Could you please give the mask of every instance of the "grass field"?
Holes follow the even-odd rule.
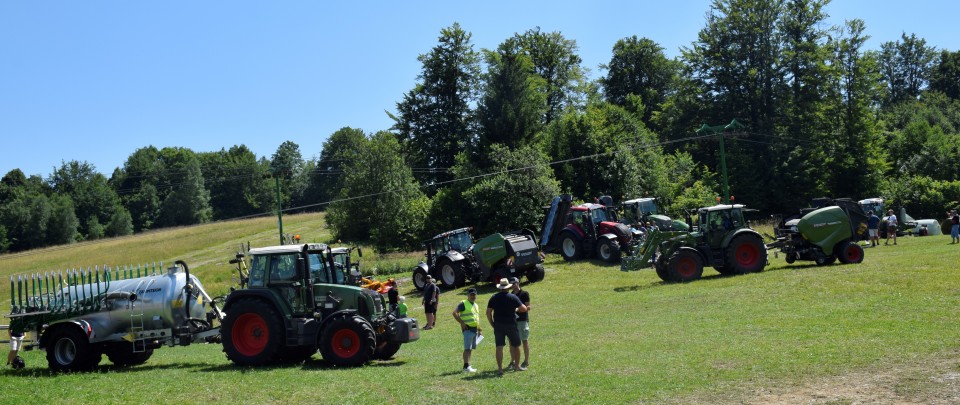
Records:
[[[662,284],[652,270],[624,273],[618,267],[597,262],[564,263],[557,255],[549,255],[545,280],[524,286],[531,294],[531,369],[496,378],[492,338],[482,343],[473,357],[479,374],[461,374],[459,329],[449,314],[462,297],[462,289],[443,292],[437,329],[422,332],[421,340],[404,346],[393,360],[354,369],[332,369],[318,354],[305,364],[255,369],[232,367],[216,344],[159,349],[145,365],[118,370],[105,360],[96,373],[58,375],[48,372],[42,351],[25,352],[26,370],[0,372],[3,402],[116,402],[371,403],[512,402],[577,403],[672,402],[676,403],[863,402],[955,402],[960,399],[960,347],[957,315],[960,308],[959,246],[949,244],[949,237],[901,238],[898,245],[866,249],[863,264],[816,267],[803,261],[790,265],[772,255],[766,272],[726,278],[709,269],[702,280],[686,284]],[[103,263],[185,259],[213,294],[231,285],[231,267],[226,263],[241,241],[251,240],[254,246],[272,244],[274,220],[263,219],[172,230],[0,260],[0,275]],[[285,231],[325,238],[318,215],[285,217]],[[419,253],[375,259],[368,251],[363,265],[404,266],[417,262]],[[401,285],[413,315],[423,318],[419,300],[410,283]],[[482,311],[494,288],[482,285],[479,300]],[[9,297],[8,286],[3,286],[0,297]]]

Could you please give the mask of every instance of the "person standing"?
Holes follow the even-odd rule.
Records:
[[[517,296],[509,292],[512,286],[507,278],[502,278],[497,286],[499,291],[490,298],[486,312],[486,316],[488,321],[494,329],[495,342],[496,346],[497,376],[501,377],[503,373],[502,363],[503,359],[503,349],[508,339],[510,343],[510,352],[511,358],[510,367],[516,370],[525,371],[526,367],[520,367],[518,362],[520,354],[521,341],[517,327],[516,315],[527,311],[526,307]]]
[[[951,244],[960,243],[960,213],[959,215],[955,209],[949,212],[948,216],[951,220]]]
[[[429,330],[435,328],[436,316],[440,292],[435,279],[431,276],[427,276],[427,283],[424,289],[423,300],[424,309],[427,320],[427,324],[422,330]]]
[[[868,219],[867,219],[869,239],[872,247],[878,246],[879,242],[879,238],[878,231],[881,220],[872,210],[868,212]]]
[[[481,332],[479,325],[479,308],[476,302],[477,289],[471,288],[466,291],[467,299],[462,301],[452,313],[453,317],[457,320],[461,327],[463,339],[463,372],[468,373],[472,373],[478,371],[470,365],[472,352],[477,346],[477,339]]]
[[[11,366],[14,369],[22,369],[25,365],[24,361],[18,354],[22,346],[22,344],[25,334],[22,332],[18,332],[13,329],[9,329],[8,332],[10,337],[9,341],[10,345],[10,350],[8,353],[7,364]]]
[[[405,302],[405,296],[399,296],[398,299],[397,313],[399,318],[406,318],[407,314],[408,308]]]
[[[885,245],[888,245],[890,237],[893,236],[894,243],[892,244],[897,245],[897,231],[898,221],[897,217],[891,208],[888,212],[888,216],[886,221],[887,231]]]
[[[530,298],[529,293],[521,288],[519,279],[514,277],[509,280],[512,285],[513,283],[513,294],[516,295],[527,309],[527,312],[519,313],[517,317],[517,326],[519,335],[522,343],[523,355],[523,361],[520,365],[521,368],[527,368],[529,364],[529,345],[528,340],[530,332],[529,323],[529,312],[532,308],[530,304]]]

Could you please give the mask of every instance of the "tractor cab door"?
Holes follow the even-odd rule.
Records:
[[[293,314],[301,314],[306,312],[307,296],[307,289],[303,284],[304,279],[303,268],[303,262],[298,260],[299,253],[288,253],[286,254],[277,254],[260,256],[269,261],[265,264],[269,275],[268,282],[268,287],[278,292],[289,305]]]

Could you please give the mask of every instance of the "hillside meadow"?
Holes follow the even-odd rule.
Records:
[[[789,265],[771,253],[766,272],[726,278],[708,268],[702,280],[685,284],[665,284],[650,270],[624,273],[616,266],[593,261],[566,263],[556,255],[549,255],[543,282],[523,285],[532,295],[530,369],[496,378],[492,338],[482,343],[473,357],[477,374],[462,374],[460,332],[450,313],[463,296],[462,289],[443,291],[437,329],[422,332],[421,340],[403,346],[395,359],[353,369],[331,368],[319,354],[303,364],[251,369],[236,367],[227,361],[218,344],[159,349],[145,365],[117,369],[105,359],[95,373],[50,374],[42,351],[24,352],[27,369],[0,371],[3,402],[119,402],[368,403],[526,402],[543,403],[620,403],[629,402],[720,403],[818,402],[827,403],[876,402],[957,402],[960,398],[960,346],[956,316],[960,308],[959,245],[950,245],[950,236],[901,238],[898,245],[866,249],[863,264],[818,266],[803,261]],[[185,260],[213,295],[224,294],[232,283],[232,268],[227,262],[243,242],[258,246],[276,243],[274,217],[160,231],[147,234],[0,257],[0,276],[84,266]],[[302,234],[304,240],[330,242],[319,213],[284,217],[284,231]],[[363,267],[408,268],[419,260],[420,252],[379,257],[366,248]],[[417,293],[409,282],[400,285],[414,316],[423,317]],[[483,310],[494,288],[483,284],[478,300]],[[9,284],[0,285],[0,296],[9,298]],[[10,310],[4,297],[3,312]]]

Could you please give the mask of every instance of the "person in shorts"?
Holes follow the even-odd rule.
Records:
[[[440,292],[439,293],[439,288],[436,284],[436,280],[432,277],[428,275],[427,279],[427,283],[424,289],[423,296],[423,301],[424,309],[427,320],[427,324],[422,330],[429,330],[435,328],[436,316],[437,310]]]
[[[25,335],[23,332],[16,332],[12,329],[9,330],[10,340],[10,349],[8,356],[7,364],[16,369],[24,368],[24,360],[18,356],[18,353],[22,347],[22,343]]]
[[[517,324],[518,330],[522,344],[523,354],[523,361],[520,365],[521,368],[527,368],[529,364],[529,345],[528,340],[530,332],[529,323],[529,312],[532,308],[530,304],[530,297],[528,292],[521,289],[519,278],[514,277],[509,280],[512,285],[513,283],[513,294],[517,296],[527,309],[527,312],[519,313],[517,317]]]
[[[473,373],[477,371],[470,363],[472,352],[477,346],[477,339],[481,332],[479,325],[479,308],[476,303],[477,289],[471,288],[466,291],[467,299],[458,304],[452,314],[461,327],[463,339],[463,372],[468,373]]]
[[[958,214],[956,210],[951,210],[948,214],[948,218],[950,219],[951,229],[951,244],[960,243],[960,214]]]
[[[897,239],[898,219],[893,210],[889,209],[886,221],[887,231],[885,245],[889,245],[889,240],[892,235],[894,244],[897,245]]]
[[[486,316],[494,331],[496,350],[496,357],[498,369],[497,376],[501,377],[503,373],[502,361],[503,357],[503,349],[508,339],[510,343],[510,353],[511,357],[510,368],[521,371],[527,370],[519,365],[521,340],[517,326],[517,314],[528,311],[526,307],[517,296],[509,292],[512,286],[507,278],[502,278],[497,286],[499,291],[490,298],[486,312]]]
[[[868,235],[872,246],[877,246],[879,243],[879,225],[881,220],[872,210],[867,213]]]

